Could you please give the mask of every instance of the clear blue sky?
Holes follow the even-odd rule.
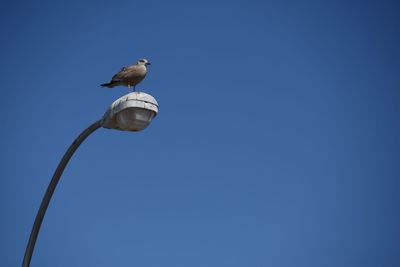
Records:
[[[2,118],[0,176],[0,266],[19,266],[39,204],[56,166],[73,139],[87,126],[101,117],[110,103],[127,92],[125,88],[106,89],[98,87],[123,66],[131,64],[144,56],[152,62],[148,76],[137,88],[155,96],[161,106],[159,115],[145,132],[133,133],[99,129],[81,146],[66,169],[50,204],[37,243],[31,267],[97,266],[241,267],[246,266],[302,267],[341,266],[400,266],[400,21],[400,5],[395,1],[147,1],[2,1],[0,11],[1,41],[0,45],[1,109]]]

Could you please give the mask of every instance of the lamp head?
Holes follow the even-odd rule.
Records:
[[[146,128],[151,122],[153,118],[157,115],[158,111],[158,104],[154,97],[148,94],[141,92],[132,92],[116,100],[112,104],[106,112],[103,117],[103,122],[102,126],[105,128],[121,130],[126,131],[140,131]]]

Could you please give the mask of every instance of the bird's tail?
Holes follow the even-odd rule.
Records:
[[[115,85],[111,82],[109,82],[107,83],[101,84],[102,87],[106,87],[111,88]]]

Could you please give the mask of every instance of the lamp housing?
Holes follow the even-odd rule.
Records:
[[[152,120],[158,113],[158,104],[155,98],[147,93],[139,92],[132,92],[128,94],[121,97],[112,103],[105,113],[102,120],[102,127],[106,128],[119,130],[126,131],[139,131],[143,130],[148,127]]]

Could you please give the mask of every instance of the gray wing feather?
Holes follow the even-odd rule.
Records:
[[[116,74],[113,76],[111,81],[114,82],[122,81],[123,80],[127,77],[131,75],[135,68],[133,67],[136,65],[131,65],[133,66],[124,67]]]

